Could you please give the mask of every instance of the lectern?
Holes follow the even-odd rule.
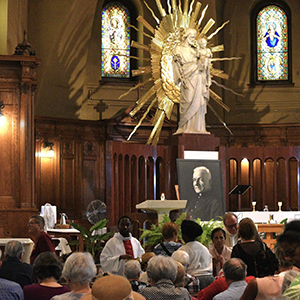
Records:
[[[163,220],[164,213],[165,214],[169,215],[169,212],[173,210],[182,209],[186,207],[187,200],[147,200],[143,202],[136,205],[137,210],[138,209],[142,209],[147,210],[156,211],[158,216],[158,222],[164,221]]]

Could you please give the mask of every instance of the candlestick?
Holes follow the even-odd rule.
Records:
[[[279,207],[278,211],[281,212],[282,210],[281,211],[282,203],[283,202],[278,202],[278,207]]]
[[[253,210],[251,211],[255,212],[255,208],[256,202],[254,200],[252,203]]]

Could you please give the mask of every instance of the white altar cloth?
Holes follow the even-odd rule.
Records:
[[[273,215],[274,222],[279,224],[281,221],[287,218],[289,222],[290,221],[296,219],[300,219],[300,211],[280,211],[282,212],[274,211],[270,211],[264,212],[266,211],[262,211],[248,212],[245,211],[241,212],[233,212],[237,215],[239,223],[243,218],[247,217],[252,219],[255,223],[268,223],[269,219],[270,219],[270,215]]]

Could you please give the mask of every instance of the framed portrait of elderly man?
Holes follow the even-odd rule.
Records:
[[[222,174],[222,166],[220,160],[207,160],[185,159],[177,159],[177,168],[179,192],[180,199],[189,201],[187,201],[186,211],[191,219],[195,219],[199,218],[204,221],[208,221],[224,215],[225,211],[225,207]]]

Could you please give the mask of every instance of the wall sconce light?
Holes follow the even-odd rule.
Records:
[[[54,156],[54,152],[53,148],[54,144],[53,142],[49,142],[46,138],[46,140],[44,140],[42,148],[39,156],[43,158],[52,158]]]
[[[3,102],[1,100],[0,102],[0,126],[3,125],[4,125],[5,119],[5,117],[3,113],[2,114],[2,110],[5,106]]]
[[[44,143],[44,148],[49,148],[48,151],[48,157],[52,157],[54,156],[54,152],[53,148],[54,144],[55,143],[46,141]]]

